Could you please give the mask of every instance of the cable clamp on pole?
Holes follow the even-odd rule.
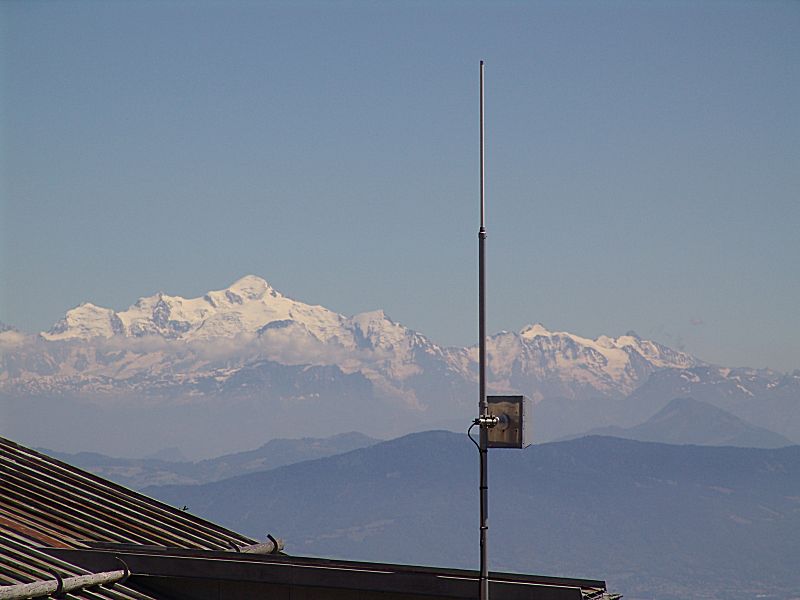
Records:
[[[474,422],[475,425],[479,425],[481,427],[492,428],[499,424],[501,420],[500,417],[493,415],[489,414],[485,414],[476,418]]]

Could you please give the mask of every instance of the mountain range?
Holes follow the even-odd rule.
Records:
[[[124,312],[85,303],[68,311],[49,331],[30,336],[11,329],[0,332],[0,398],[3,410],[2,430],[29,443],[78,452],[77,441],[92,436],[97,450],[120,455],[142,454],[170,444],[197,458],[253,447],[270,437],[322,436],[356,429],[381,438],[433,427],[461,429],[468,425],[476,408],[477,347],[445,347],[392,320],[380,310],[349,316],[288,298],[259,277],[245,276],[227,288],[190,299],[159,293],[138,300]],[[707,401],[748,421],[800,440],[800,372],[789,375],[768,370],[726,369],[630,333],[591,339],[533,324],[517,332],[500,332],[487,339],[490,393],[525,393],[536,402],[535,434],[538,439],[553,439],[605,425],[635,426],[677,396],[690,396]],[[134,429],[141,432],[137,438],[125,434]]]
[[[338,454],[371,445],[380,441],[356,432],[351,432],[324,438],[274,439],[255,449],[199,461],[167,460],[156,458],[115,458],[92,452],[82,452],[73,454],[44,449],[39,450],[53,457],[125,486],[137,489],[155,485],[180,484],[184,485],[207,483],[304,461]]]
[[[659,444],[597,436],[533,446],[525,450],[501,450],[489,452],[490,568],[498,570],[607,579],[609,588],[631,599],[794,599],[800,586],[800,446],[769,450],[763,449]],[[286,539],[288,554],[475,568],[478,560],[478,459],[476,449],[463,434],[434,431],[411,435],[337,455],[202,485],[151,487],[144,492],[173,505],[188,506],[190,511],[252,536],[279,535]]]
[[[352,432],[323,438],[273,439],[255,449],[199,461],[188,461],[172,447],[143,458],[125,458],[111,457],[95,452],[66,453],[45,449],[40,450],[54,457],[126,486],[141,490],[150,486],[175,484],[179,485],[208,483],[313,459],[326,457],[375,444],[380,441],[356,432]],[[592,430],[583,435],[566,438],[573,439],[587,435],[600,435],[663,443],[764,448],[777,448],[792,445],[790,440],[765,429],[753,426],[730,414],[707,403],[688,398],[677,398],[642,424],[629,428],[611,426]]]

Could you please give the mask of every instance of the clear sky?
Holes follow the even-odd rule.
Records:
[[[723,365],[800,369],[800,2],[31,2],[0,2],[0,320],[30,332],[45,329],[82,300],[120,310],[156,290],[189,297],[225,287],[244,274],[257,274],[291,297],[349,314],[377,308],[442,344],[476,344],[476,285],[478,197],[478,62],[486,59],[489,331],[516,330],[531,322],[591,337],[636,332]]]

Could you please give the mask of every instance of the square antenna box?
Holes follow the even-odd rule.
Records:
[[[488,430],[488,448],[525,448],[532,444],[532,404],[529,398],[521,395],[511,396],[487,396],[488,411],[492,415],[500,418],[500,422]]]

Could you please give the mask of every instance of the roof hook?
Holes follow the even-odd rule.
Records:
[[[57,588],[50,594],[54,598],[62,598],[66,596],[63,592],[64,585],[63,580],[59,573],[53,569],[49,569],[49,571],[55,578],[57,582]]]
[[[123,559],[115,555],[115,559],[122,564],[124,570],[124,574],[122,578],[118,581],[112,583],[106,586],[110,588],[117,584],[123,585],[131,575],[130,570],[128,566]]]
[[[273,545],[273,549],[271,553],[272,554],[276,554],[280,553],[278,540],[275,539],[272,535],[268,533],[267,538],[271,541]]]

